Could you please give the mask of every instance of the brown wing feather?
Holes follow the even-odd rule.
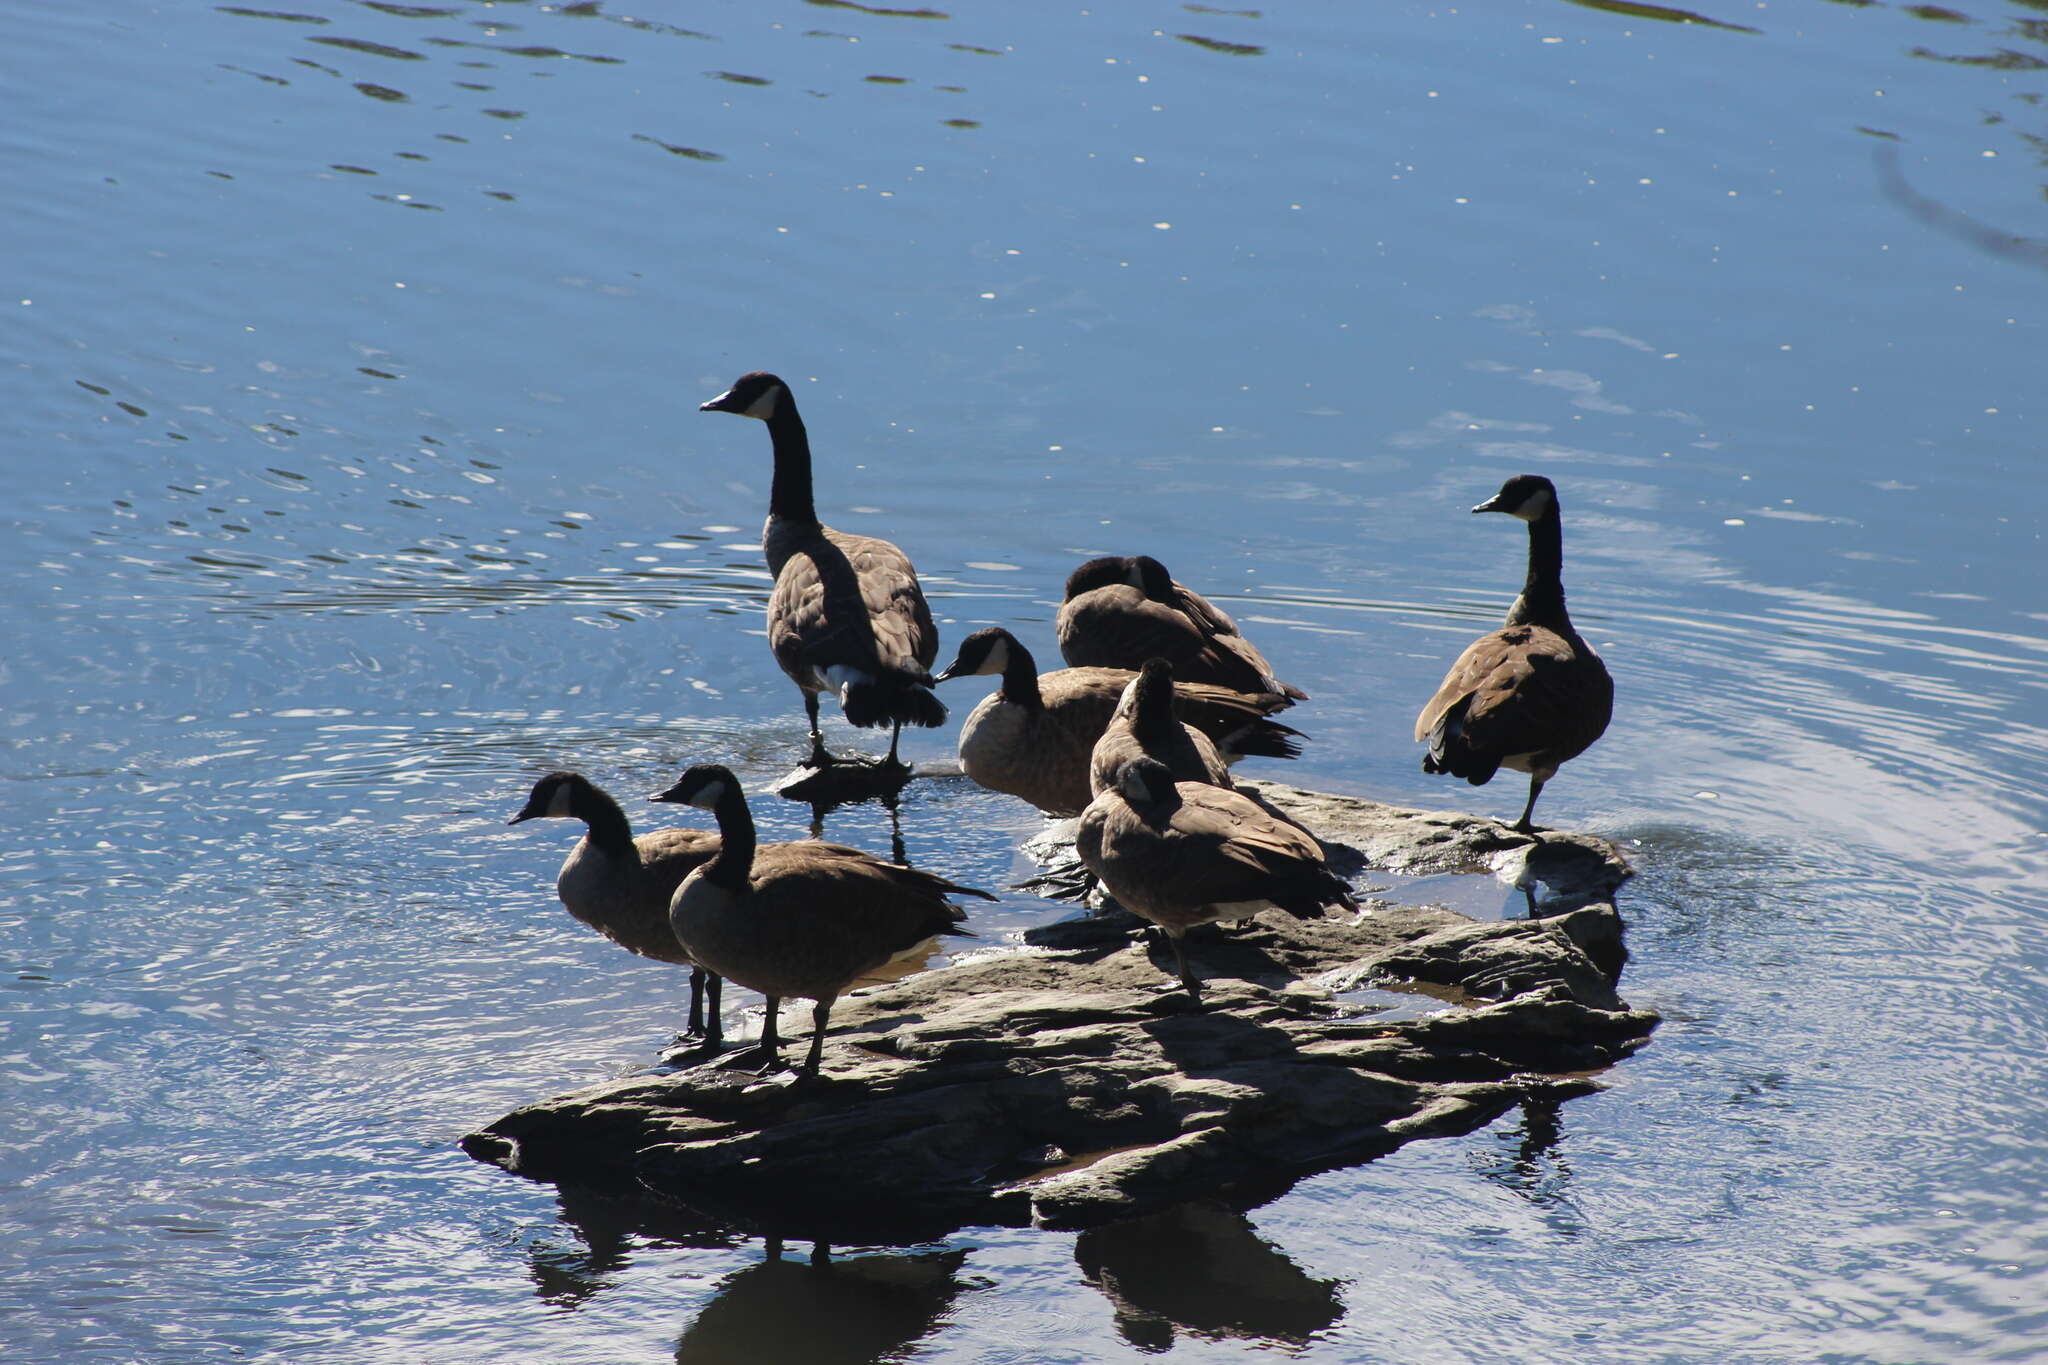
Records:
[[[1501,756],[1538,752],[1559,763],[1587,749],[1605,730],[1611,711],[1612,684],[1603,663],[1585,642],[1537,626],[1518,626],[1495,632],[1473,642],[1453,665],[1439,689],[1417,718],[1415,739],[1425,741],[1452,707],[1469,697],[1464,716],[1462,742],[1469,750]]]
[[[1136,670],[1152,657],[1165,658],[1176,665],[1202,650],[1202,635],[1186,615],[1170,606],[1150,601],[1136,588],[1126,585],[1114,585],[1089,591],[1062,604],[1055,628],[1063,658],[1071,665]]]
[[[776,581],[767,613],[771,650],[786,673],[801,686],[813,687],[815,672],[834,665],[846,665],[877,676],[884,670],[921,673],[937,658],[937,633],[910,560],[887,540],[830,532],[789,554]]]

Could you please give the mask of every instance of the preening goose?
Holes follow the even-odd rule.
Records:
[[[957,748],[967,776],[985,788],[1019,797],[1051,815],[1074,816],[1093,798],[1089,775],[1091,754],[1136,673],[1119,668],[1067,668],[1039,674],[1029,651],[1004,628],[992,627],[970,633],[936,682],[974,675],[1001,675],[1002,686],[979,703],[962,725]],[[1251,755],[1292,758],[1299,753],[1299,732],[1266,717],[1290,703],[1274,693],[1243,693],[1209,684],[1175,684],[1177,715],[1191,728],[1208,737],[1226,763]]]
[[[1561,580],[1562,544],[1558,498],[1551,480],[1535,475],[1517,475],[1472,512],[1503,512],[1529,523],[1529,556],[1526,582],[1500,630],[1478,638],[1461,654],[1416,720],[1415,739],[1428,745],[1423,771],[1450,774],[1483,786],[1501,766],[1531,774],[1528,800],[1514,828],[1529,833],[1536,798],[1561,765],[1586,750],[1602,735],[1611,718],[1613,685],[1603,661],[1571,626]]]
[[[1151,758],[1163,764],[1177,781],[1200,782],[1226,789],[1234,787],[1225,764],[1212,742],[1179,721],[1174,714],[1174,681],[1171,667],[1164,659],[1150,659],[1125,689],[1090,758],[1091,799],[1115,784],[1121,767],[1135,758]]]
[[[697,765],[652,800],[695,805],[715,812],[722,841],[720,852],[677,887],[669,907],[673,935],[708,969],[768,998],[761,1042],[769,1070],[779,1064],[778,1009],[783,997],[814,999],[814,1036],[803,1071],[816,1074],[832,1005],[838,996],[863,977],[917,949],[936,934],[964,934],[965,913],[947,901],[949,895],[995,896],[925,872],[888,863],[855,848],[813,840],[759,845],[744,792],[734,775],[721,765]]]
[[[1278,693],[1294,700],[1306,700],[1306,692],[1278,680],[1264,656],[1239,631],[1234,621],[1213,603],[1173,579],[1160,562],[1149,556],[1095,558],[1070,573],[1055,627],[1062,655],[1069,665],[1138,668],[1154,656],[1168,660],[1180,680],[1211,683],[1242,691]]]
[[[946,709],[933,692],[929,669],[938,654],[938,635],[911,561],[890,541],[831,530],[820,523],[814,509],[810,446],[791,390],[776,375],[757,371],[740,377],[727,392],[700,405],[702,411],[727,412],[764,421],[771,437],[775,469],[762,545],[774,583],[767,619],[771,649],[780,667],[803,691],[815,765],[830,763],[819,726],[818,693],[835,692],[847,721],[861,728],[892,727],[888,764],[897,765],[897,744],[903,724],[936,727],[945,721]]]
[[[557,894],[571,915],[605,937],[639,955],[691,968],[689,1018],[685,1036],[702,1036],[712,1048],[721,1043],[720,980],[694,961],[677,940],[669,922],[669,902],[683,879],[718,853],[721,841],[715,832],[683,828],[663,829],[635,837],[625,814],[614,799],[579,773],[556,770],[537,780],[523,808],[507,822],[511,825],[538,818],[569,818],[583,821],[587,831],[563,862],[556,881]]]
[[[1188,928],[1211,921],[1244,918],[1275,906],[1299,918],[1316,917],[1330,907],[1356,908],[1346,883],[1329,871],[1315,840],[1299,827],[1277,818],[1236,792],[1200,783],[1174,781],[1169,769],[1152,759],[1141,758],[1125,763],[1112,784],[1083,813],[1075,840],[1079,856],[1122,905],[1162,928],[1172,944],[1181,981],[1195,1001],[1200,1002],[1200,983],[1189,967],[1181,941]]]

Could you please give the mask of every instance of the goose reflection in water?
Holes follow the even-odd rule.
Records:
[[[1111,1300],[1119,1333],[1148,1353],[1169,1350],[1177,1330],[1206,1339],[1231,1338],[1299,1346],[1338,1323],[1343,1313],[1338,1281],[1312,1278],[1275,1247],[1258,1236],[1244,1215],[1217,1201],[1195,1201],[1137,1219],[1086,1230],[1077,1239],[1075,1255],[1084,1278]]]
[[[743,1238],[678,1206],[648,1199],[643,1193],[617,1193],[561,1184],[556,1188],[561,1221],[576,1234],[580,1246],[552,1240],[536,1241],[527,1248],[530,1275],[539,1298],[560,1308],[576,1308],[612,1287],[617,1277],[631,1267],[635,1253],[650,1248],[722,1248],[736,1246]]]
[[[808,1262],[782,1259],[779,1243],[770,1242],[768,1259],[731,1275],[678,1340],[674,1357],[678,1365],[775,1365],[866,1365],[897,1356],[941,1327],[954,1299],[964,1290],[983,1286],[958,1278],[966,1250],[905,1254],[873,1254],[835,1261],[821,1244]]]
[[[1574,1237],[1585,1231],[1584,1219],[1572,1196],[1573,1173],[1562,1152],[1561,1100],[1553,1098],[1531,1098],[1523,1102],[1520,1128],[1495,1134],[1504,1149],[1494,1156],[1477,1158],[1478,1170],[1489,1180],[1527,1201],[1540,1212],[1546,1225],[1563,1236]]]

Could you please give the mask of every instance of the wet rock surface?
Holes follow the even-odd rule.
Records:
[[[1194,1009],[1173,978],[1171,951],[1123,911],[1077,915],[951,965],[844,998],[834,1010],[820,1078],[802,1083],[710,1063],[624,1078],[516,1110],[463,1140],[469,1154],[529,1176],[574,1185],[636,1187],[730,1226],[773,1235],[868,1244],[938,1238],[962,1226],[996,1224],[1089,1228],[1160,1212],[1198,1196],[1248,1208],[1311,1173],[1373,1157],[1416,1139],[1472,1131],[1522,1102],[1550,1103],[1598,1088],[1588,1077],[1645,1043],[1657,1016],[1628,1007],[1614,989],[1626,952],[1611,893],[1630,873],[1617,849],[1588,835],[1521,835],[1494,821],[1257,784],[1261,794],[1330,844],[1334,866],[1362,884],[1360,914],[1299,922],[1279,912],[1190,934],[1187,948],[1205,982],[1206,1007]],[[1371,897],[1370,868],[1404,873],[1487,872],[1543,892],[1541,919],[1481,922],[1440,907],[1398,905]],[[1413,992],[1421,1017],[1388,1017],[1386,989]]]

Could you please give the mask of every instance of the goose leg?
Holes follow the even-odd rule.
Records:
[[[832,761],[824,746],[820,722],[818,694],[804,689],[803,694],[809,728],[811,747],[810,766],[817,767],[825,766]]]
[[[832,999],[817,1000],[813,1012],[814,1029],[812,1042],[802,1072],[815,1077],[819,1071],[823,1044],[828,1025]]]
[[[902,721],[896,721],[893,726],[891,743],[886,762],[889,766],[901,766],[898,756],[898,743],[900,736]]]
[[[1168,932],[1167,937],[1173,949],[1177,968],[1181,981],[1195,1005],[1200,1006],[1202,1002],[1200,983],[1191,969],[1186,957],[1181,935]]]
[[[705,973],[701,967],[693,966],[690,972],[689,985],[690,990],[688,1020],[683,1037],[700,1037],[705,1035],[704,1001],[703,997]]]
[[[758,1074],[766,1075],[780,1069],[781,1063],[779,1048],[781,1044],[777,1027],[781,1002],[779,997],[768,996],[764,998],[765,1009],[758,1050],[763,1054],[765,1059]]]
[[[1545,784],[1544,779],[1532,776],[1528,799],[1520,818],[1513,827],[1517,832],[1532,833],[1534,829],[1531,818],[1536,801]]]
[[[722,1008],[722,979],[718,974],[705,971],[705,1019],[704,1036],[706,1049],[719,1050],[723,1045]]]

